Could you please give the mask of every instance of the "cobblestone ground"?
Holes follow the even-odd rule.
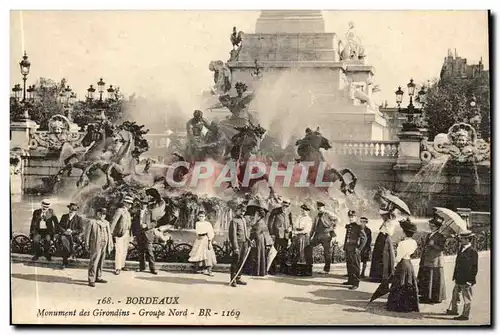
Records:
[[[318,274],[311,278],[303,278],[283,276],[269,276],[265,278],[245,277],[248,285],[235,288],[227,286],[229,274],[215,273],[214,278],[199,274],[162,272],[155,276],[149,273],[123,272],[117,277],[106,269],[104,277],[109,283],[99,284],[94,288],[87,286],[87,270],[78,268],[60,269],[56,267],[41,267],[26,263],[12,263],[12,323],[51,324],[93,324],[98,323],[192,325],[208,324],[213,325],[431,325],[490,325],[490,252],[481,252],[479,260],[478,282],[474,289],[471,318],[468,322],[454,321],[443,313],[448,306],[453,285],[451,281],[454,262],[454,257],[446,257],[445,270],[448,300],[440,304],[420,306],[421,312],[404,314],[385,311],[385,298],[381,298],[366,308],[367,303],[378,284],[362,282],[358,291],[351,291],[342,286],[345,270],[342,264],[335,265],[332,272],[326,276]],[[127,304],[127,297],[179,297],[163,301],[176,304]],[[101,311],[119,311],[129,316],[112,316],[100,315]],[[48,316],[48,311],[68,311],[67,316]],[[414,261],[415,268],[418,269],[418,261]],[[36,315],[42,312],[45,316]],[[151,315],[142,315],[147,312]]]

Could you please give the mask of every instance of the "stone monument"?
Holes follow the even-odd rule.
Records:
[[[346,36],[341,39],[334,33],[325,32],[324,21],[320,10],[287,10],[281,11],[263,10],[256,24],[255,33],[240,34],[241,38],[237,50],[233,49],[227,66],[231,71],[231,81],[246,83],[250,92],[255,92],[256,98],[249,106],[249,112],[258,114],[260,120],[277,108],[295,109],[289,114],[300,113],[307,116],[312,126],[321,125],[322,134],[332,140],[384,140],[386,122],[371,98],[371,89],[373,84],[374,68],[366,64],[364,49],[354,32],[354,25],[351,21],[346,29]],[[302,102],[299,107],[291,101],[290,96],[297,96]],[[268,100],[275,100],[275,105],[269,105]],[[267,93],[268,99],[262,99]],[[304,103],[305,99],[311,103]]]

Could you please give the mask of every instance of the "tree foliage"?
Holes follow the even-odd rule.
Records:
[[[471,78],[443,78],[431,85],[427,92],[426,103],[424,109],[424,118],[427,124],[429,131],[429,135],[431,139],[439,133],[447,133],[448,129],[455,123],[460,122],[470,123],[471,118],[475,116],[478,111],[482,119],[479,129],[483,139],[488,139],[491,133],[490,126],[490,92],[489,77],[485,74]],[[472,96],[476,98],[476,107],[471,107]]]

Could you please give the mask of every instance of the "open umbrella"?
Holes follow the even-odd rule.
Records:
[[[367,306],[372,302],[381,297],[387,294],[390,290],[390,284],[392,277],[392,276],[387,279],[383,280],[376,290],[373,294],[370,300],[367,305]]]
[[[433,207],[434,214],[442,218],[444,221],[439,231],[444,235],[448,236],[460,234],[462,232],[467,231],[467,224],[464,219],[461,218],[459,214],[447,208],[437,207]]]
[[[382,194],[381,197],[383,198],[394,205],[402,211],[406,213],[407,215],[411,215],[411,213],[407,204],[402,200],[398,197],[391,194],[385,193],[387,194]]]

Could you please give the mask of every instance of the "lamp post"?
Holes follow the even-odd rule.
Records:
[[[59,101],[62,105],[69,120],[72,121],[72,108],[74,104],[76,101],[76,93],[72,91],[72,90],[68,85],[67,87],[63,89],[61,93],[59,95]]]
[[[30,70],[31,64],[25,51],[21,61],[19,62],[20,70],[22,76],[23,84],[22,89],[20,84],[16,84],[12,90],[13,91],[17,106],[23,113],[15,113],[16,120],[17,118],[19,119],[15,121],[23,121],[29,119],[28,106],[28,100],[32,100],[33,93],[35,90],[34,86],[26,87],[26,83]]]
[[[406,114],[407,118],[407,122],[403,123],[403,131],[418,130],[418,126],[415,120],[415,115],[421,115],[422,112],[421,109],[415,107],[413,103],[413,97],[415,93],[416,85],[411,78],[410,81],[407,85],[408,92],[408,96],[410,97],[408,106],[405,108],[401,108],[401,105],[404,93],[400,85],[395,93],[396,95],[396,102],[398,106],[398,112]],[[425,102],[426,97],[425,96],[426,94],[424,86],[418,93],[418,99],[421,103]]]
[[[99,100],[102,101],[103,93],[104,93],[105,83],[101,77],[100,80],[97,84],[98,84],[98,89],[100,96]]]
[[[95,95],[96,89],[91,84],[87,91],[87,100],[91,103],[95,102],[94,109],[101,112],[101,119],[105,120],[106,118],[105,114],[105,110],[108,106],[106,101],[110,102],[114,101],[116,97],[117,89],[114,89],[111,84],[106,91],[105,88],[105,83],[101,77],[97,84],[97,90],[99,94],[99,100],[95,101]],[[107,101],[103,100],[103,93],[107,91],[108,96],[106,100]]]
[[[31,64],[25,51],[24,54],[23,58],[19,64],[20,66],[20,70],[23,77],[23,103],[26,99],[26,83],[27,77],[29,74]]]
[[[479,108],[477,104],[476,98],[475,95],[473,95],[469,104],[472,112],[474,113],[474,116],[469,119],[470,124],[473,126],[476,131],[477,138],[480,139],[481,135],[479,127],[481,123],[482,119]]]

